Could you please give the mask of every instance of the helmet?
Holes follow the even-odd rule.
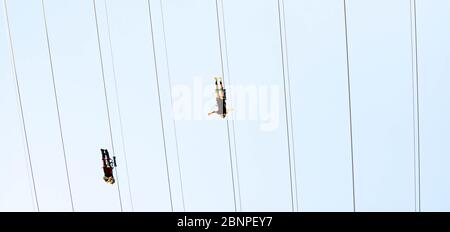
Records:
[[[107,181],[107,183],[111,184],[111,185],[115,183],[115,181],[114,177],[109,177]]]

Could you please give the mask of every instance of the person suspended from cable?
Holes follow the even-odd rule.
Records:
[[[117,167],[116,162],[116,158],[115,156],[111,159],[109,155],[109,153],[107,149],[101,149],[103,165],[104,176],[103,179],[106,183],[110,184],[114,184],[115,183],[115,179],[113,173],[114,166],[115,167]]]
[[[226,103],[226,91],[224,87],[222,77],[215,77],[215,88],[216,86],[215,93],[217,105],[216,104],[217,108],[218,109],[207,114],[209,115],[216,114],[222,117],[223,118],[225,118],[228,112],[227,110]]]

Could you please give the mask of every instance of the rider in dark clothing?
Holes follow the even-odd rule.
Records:
[[[101,149],[103,163],[103,167],[104,175],[103,179],[106,183],[113,184],[115,183],[115,180],[113,174],[113,160],[109,157],[109,153],[107,149]]]

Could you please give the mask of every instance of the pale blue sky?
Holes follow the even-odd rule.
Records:
[[[111,116],[115,153],[118,158],[118,172],[123,210],[129,211],[199,211],[235,211],[232,172],[240,175],[235,177],[237,200],[243,211],[291,211],[291,191],[288,147],[283,92],[279,92],[279,125],[275,130],[262,131],[258,120],[236,120],[234,129],[236,145],[231,167],[226,120],[183,120],[174,122],[171,108],[170,89],[180,85],[193,86],[196,79],[206,86],[211,84],[212,77],[221,74],[221,66],[215,0],[150,0],[155,44],[153,49],[147,0],[107,0],[113,57],[110,50],[104,0],[96,0],[106,84]],[[355,178],[356,211],[415,211],[418,179],[415,175],[415,131],[413,78],[415,69],[411,42],[410,0],[347,0]],[[287,52],[293,117],[292,124],[298,205],[300,211],[353,211],[350,129],[343,0],[284,0],[285,10]],[[44,0],[63,134],[74,207],[76,211],[120,211],[118,187],[105,184],[102,179],[100,148],[112,150],[109,132],[92,0]],[[71,211],[71,207],[46,40],[41,1],[7,0],[14,51],[40,211]],[[450,30],[447,25],[450,20],[450,2],[443,0],[417,0],[418,59],[420,116],[421,194],[422,211],[450,211],[450,110]],[[225,83],[231,85],[278,86],[283,91],[283,71],[277,0],[223,0],[224,21],[228,59],[225,63]],[[10,53],[4,7],[1,3],[0,20],[0,204],[0,211],[36,211]],[[156,69],[159,75],[166,151],[164,146],[157,92]],[[213,97],[214,91],[191,93],[206,101]],[[112,56],[117,80],[116,90],[113,72]]]

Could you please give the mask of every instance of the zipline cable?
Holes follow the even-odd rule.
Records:
[[[229,153],[230,166],[232,178],[233,195],[235,212],[239,211],[238,210],[237,201],[237,191],[236,189],[237,187],[235,183],[235,177],[233,165],[233,152],[231,143],[230,126],[229,119],[226,120],[226,121],[228,141]],[[216,8],[217,24],[218,33],[219,45],[220,58],[222,75],[223,75],[223,79],[225,82],[225,78],[223,54],[221,32],[219,14],[218,0],[216,0],[215,3]]]
[[[238,161],[237,151],[235,129],[235,124],[234,120],[231,120],[232,136],[233,140],[234,154],[236,170],[236,175],[238,198],[239,211],[243,211],[242,210],[241,194],[240,185],[239,166]],[[231,78],[229,67],[229,59],[228,54],[226,26],[225,20],[225,16],[223,2],[224,1],[220,0],[220,3],[223,22],[222,27],[223,25],[223,36],[224,46],[225,60],[227,63],[226,67],[228,76],[227,78],[229,83],[232,83]]]
[[[163,6],[162,0],[160,0],[160,8],[162,23],[162,28],[164,44],[167,72],[169,85],[170,97],[171,109],[173,109],[172,87],[172,83],[169,65],[168,51],[167,46],[165,27],[164,13],[162,8]],[[179,175],[180,182],[181,192],[183,211],[185,211],[185,204],[184,193],[182,177],[181,165],[179,155],[178,138],[175,120],[174,117],[172,120],[173,124],[175,140],[176,152]]]
[[[26,150],[28,157],[28,162],[31,174],[31,178],[32,180],[34,197],[36,210],[39,212],[40,211],[38,199],[37,194],[36,185],[34,176],[33,165],[32,165],[30,149],[29,144],[25,121],[23,108],[21,95],[20,91],[20,87],[18,79],[16,64],[13,45],[9,18],[7,6],[7,2],[8,1],[4,0],[4,9],[7,26],[9,40],[11,60],[12,60],[13,71],[15,80],[16,87],[16,91],[18,99],[19,106],[21,119],[23,130],[26,148]]]
[[[289,163],[289,174],[291,190],[291,203],[292,211],[298,210],[298,194],[296,180],[295,157],[295,153],[293,140],[292,121],[292,107],[290,95],[290,86],[288,65],[287,50],[287,44],[285,24],[284,4],[284,0],[278,0],[278,12],[280,40],[281,55],[282,71],[283,78],[284,98],[285,109],[286,127],[286,132],[288,149]],[[289,93],[287,92],[289,87]],[[286,85],[289,84],[289,86]]]
[[[418,37],[417,28],[417,21],[416,0],[410,0],[410,9],[411,31],[411,45],[412,73],[413,111],[414,145],[414,174],[415,196],[415,211],[421,212],[421,178],[420,171],[421,167],[420,150],[420,128],[419,105],[419,84],[418,61],[418,46],[417,35]]]
[[[119,91],[117,77],[115,67],[115,63],[113,50],[112,45],[112,40],[110,31],[109,12],[108,14],[107,0],[105,0],[104,3],[106,19],[109,45],[111,57],[112,69],[114,80],[114,85],[116,93],[116,98],[118,113],[120,129],[121,140],[125,163],[125,167],[127,176],[128,183],[128,187],[132,212],[134,212],[134,206],[133,199],[131,191],[131,184],[129,174],[128,164],[127,157],[126,146],[124,137],[124,133],[122,117],[120,103]]]
[[[296,203],[297,211],[299,211],[299,202],[297,178],[296,173],[297,175],[296,166],[295,143],[295,139],[293,127],[294,127],[293,118],[292,107],[291,86],[289,64],[289,59],[287,58],[286,61],[287,84],[288,88],[289,110],[290,118],[291,134],[292,144],[291,142],[292,150],[292,155],[293,169],[294,177],[293,177],[295,185],[295,189]],[[286,56],[287,57],[288,57],[288,52],[289,50],[287,40],[286,24],[285,19],[286,21],[285,16],[283,18],[284,32],[285,38],[284,40]],[[282,5],[283,15],[285,14],[284,0],[283,1]]]
[[[46,13],[45,9],[44,0],[41,1],[44,23],[46,39],[49,59],[50,65],[50,69],[52,78],[53,90],[55,101],[55,105],[57,113],[59,129],[63,155],[67,181],[70,198],[70,200],[72,212],[74,212],[74,205],[71,186],[70,181],[67,161],[66,152],[65,141],[63,136],[63,132],[60,112],[59,103],[56,86],[53,62],[51,51],[51,45],[50,45],[48,29]]]
[[[353,131],[352,116],[352,112],[351,91],[350,68],[349,57],[349,48],[348,33],[347,12],[347,7],[346,0],[343,0],[344,16],[345,33],[346,53],[346,60],[347,82],[348,92],[349,114],[349,124],[351,152],[352,182],[352,187],[353,207],[353,211],[356,212],[356,205],[355,184],[355,177],[354,156]]]
[[[101,70],[103,85],[105,100],[107,115],[109,129],[110,139],[113,156],[115,155],[114,143],[112,129],[110,113],[109,104],[107,93],[106,83],[104,71],[104,67],[102,51],[101,46],[99,29],[98,22],[96,6],[96,0],[93,0],[93,7],[95,19],[97,38],[99,54],[100,62],[101,66]],[[121,210],[121,212],[123,212],[123,208],[121,194],[117,169],[116,168],[115,174],[116,172],[116,177],[117,181],[119,201]]]
[[[173,204],[171,185],[170,177],[168,160],[166,142],[164,124],[163,114],[162,109],[161,98],[159,80],[159,75],[158,71],[155,45],[153,28],[153,24],[151,11],[150,0],[147,0],[148,5],[149,17],[150,28],[151,36],[151,41],[153,52],[154,63],[155,71],[155,75],[157,87],[158,99],[160,115],[160,119],[162,132],[163,142],[165,157],[166,169],[168,184],[168,188],[170,199],[171,209],[172,213],[174,211]]]

